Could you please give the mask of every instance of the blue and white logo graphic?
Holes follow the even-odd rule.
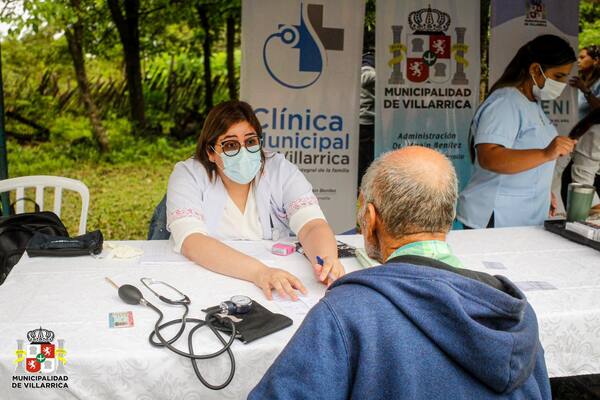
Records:
[[[263,47],[263,61],[267,71],[274,80],[285,87],[293,89],[302,89],[310,86],[319,80],[327,65],[327,50],[342,51],[344,47],[344,29],[327,27],[323,27],[323,5],[314,4],[300,5],[300,25],[294,25],[278,24],[278,31],[268,36]]]

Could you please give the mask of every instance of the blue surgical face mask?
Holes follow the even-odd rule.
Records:
[[[237,155],[230,157],[221,152],[220,156],[223,162],[224,167],[223,172],[228,178],[237,183],[242,184],[246,184],[253,180],[259,171],[261,166],[261,152],[259,151],[253,153],[248,151],[245,147],[242,147]]]

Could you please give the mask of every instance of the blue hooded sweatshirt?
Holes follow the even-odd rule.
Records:
[[[309,313],[295,335],[249,396],[250,399],[487,399],[551,399],[551,392],[535,315],[522,292],[507,279],[473,271],[392,262],[385,265],[351,273],[336,281],[326,295]],[[479,281],[465,276],[485,276]],[[499,290],[488,283],[494,281]]]

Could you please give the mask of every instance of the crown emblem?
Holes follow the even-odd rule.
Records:
[[[415,34],[439,34],[447,30],[451,21],[449,14],[436,9],[432,9],[430,4],[427,9],[424,8],[410,13],[408,19],[409,25]]]
[[[32,330],[27,333],[27,338],[30,343],[49,343],[53,341],[55,336],[54,332],[40,327],[41,328]]]

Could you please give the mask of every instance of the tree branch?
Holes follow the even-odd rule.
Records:
[[[50,130],[45,127],[40,125],[34,121],[25,117],[18,113],[14,111],[10,110],[6,110],[5,117],[11,118],[23,124],[34,128],[37,132],[32,135],[23,135],[13,132],[11,132],[15,138],[19,138],[24,139],[25,136],[31,136],[35,139],[48,140],[50,134]]]

